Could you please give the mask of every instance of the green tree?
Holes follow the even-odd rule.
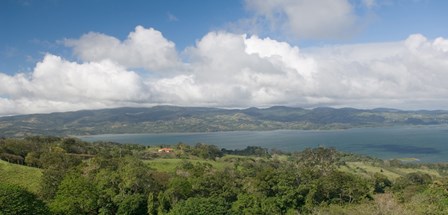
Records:
[[[49,201],[49,200],[53,199],[56,194],[58,187],[60,183],[63,179],[65,174],[65,171],[60,170],[52,168],[50,169],[45,169],[43,172],[42,178],[40,184],[39,196],[40,196],[45,200]]]
[[[143,194],[130,194],[128,195],[120,195],[115,197],[115,202],[119,203],[118,204],[118,209],[116,214],[123,215],[140,215],[147,214],[147,200]]]
[[[37,167],[41,167],[40,154],[37,152],[30,152],[26,155],[25,159],[25,163],[29,166]]]
[[[88,180],[80,174],[75,172],[71,172],[66,175],[62,181],[59,187],[55,198],[53,202],[51,202],[50,207],[54,213],[59,214],[98,214],[98,204],[97,206],[98,198],[98,192],[93,184]]]
[[[55,195],[57,190],[60,183],[63,179],[68,170],[75,167],[81,163],[81,159],[66,154],[62,152],[46,152],[41,154],[40,159],[41,164],[44,168],[43,175],[41,183],[40,192],[40,196],[42,196],[44,200],[51,200]]]
[[[391,187],[392,186],[392,182],[385,176],[384,175],[379,173],[375,173],[373,177],[374,181],[374,192],[379,193],[384,193],[386,189]]]
[[[97,188],[99,197],[98,202],[100,208],[99,209],[100,214],[116,214],[118,209],[118,205],[114,202],[114,198],[119,194],[119,187],[120,179],[119,175],[116,171],[106,168],[101,168],[98,172],[93,179],[93,182]]]
[[[188,180],[184,177],[175,177],[170,180],[168,187],[165,192],[166,195],[170,197],[170,203],[173,205],[177,203],[178,201],[187,199],[192,193],[192,186]]]
[[[195,155],[204,159],[215,159],[218,157],[222,157],[222,155],[223,155],[221,151],[218,147],[214,145],[210,145],[199,143],[197,144],[196,144],[193,150],[193,155]]]
[[[153,192],[151,192],[148,194],[147,205],[147,209],[148,215],[156,215],[157,213],[157,203]]]
[[[223,198],[211,198],[193,197],[195,198],[190,198],[185,201],[176,204],[173,208],[169,213],[171,215],[225,215],[230,214],[229,210],[230,206]]]
[[[423,173],[419,173],[415,172],[413,173],[408,173],[408,174],[397,179],[396,180],[392,187],[392,189],[396,194],[398,198],[401,202],[406,202],[410,200],[414,196],[418,193],[420,193],[424,191],[432,181],[432,179],[430,175]]]
[[[158,209],[157,207],[158,214],[164,214],[168,212],[171,208],[170,200],[168,196],[168,195],[165,194],[165,192],[159,192],[158,197],[157,195],[158,203]]]
[[[308,148],[301,152],[297,153],[293,156],[294,160],[301,166],[312,169],[317,172],[321,175],[326,175],[335,170],[337,165],[339,162],[340,158],[337,151],[333,148],[317,147],[319,148]]]
[[[51,168],[66,170],[76,166],[80,164],[81,160],[77,157],[66,154],[61,148],[57,147],[54,147],[56,148],[52,148],[53,152],[45,152],[40,155],[40,160],[42,167],[46,169]]]
[[[49,211],[46,205],[33,194],[21,187],[14,185],[8,185],[0,183],[0,214],[5,215],[31,214],[37,214],[35,215],[45,214],[49,214]]]
[[[209,172],[202,175],[191,180],[193,193],[199,196],[206,197],[223,197],[226,201],[230,202],[235,201],[240,190],[239,187],[241,186],[237,180],[239,176],[232,170],[226,169],[221,171],[215,170]]]
[[[317,180],[315,187],[315,192],[312,193],[314,201],[314,203],[318,204],[323,202],[330,203],[355,203],[365,199],[371,198],[371,188],[367,180],[355,175],[343,172],[338,171],[334,171],[329,174]]]
[[[262,195],[246,194],[239,194],[237,201],[233,202],[231,209],[232,214],[241,215],[263,215],[278,214],[282,214],[282,211],[278,204],[278,199],[275,197],[266,197]]]
[[[139,193],[142,194],[150,192],[158,189],[158,186],[153,179],[151,173],[152,172],[139,158],[128,156],[120,160],[119,165],[117,170],[120,178],[120,183],[119,185],[120,193],[129,194]]]

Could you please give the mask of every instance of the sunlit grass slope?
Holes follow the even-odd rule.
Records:
[[[0,183],[19,185],[34,193],[37,193],[42,175],[42,170],[35,168],[21,165],[13,164],[7,162],[0,159]]]
[[[384,175],[390,179],[395,179],[401,176],[403,176],[409,173],[415,172],[419,172],[428,174],[435,178],[441,177],[439,173],[435,170],[431,169],[417,168],[409,168],[389,167],[379,166],[373,165],[367,162],[347,162],[346,165],[340,167],[340,170],[360,175],[372,175],[375,173],[380,173]]]

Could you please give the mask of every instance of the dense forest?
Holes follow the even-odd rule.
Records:
[[[204,214],[448,214],[448,163],[433,163],[427,164],[394,160],[381,160],[364,156],[340,152],[330,148],[315,148],[297,152],[288,153],[256,147],[234,150],[220,149],[216,146],[204,144],[189,145],[181,143],[171,146],[149,146],[103,142],[91,143],[68,137],[32,136],[24,138],[0,138],[0,191],[0,214],[183,214],[199,215]]]

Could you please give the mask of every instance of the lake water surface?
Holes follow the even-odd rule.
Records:
[[[84,136],[80,138],[86,141],[111,141],[121,143],[135,143],[147,145],[174,144],[181,142],[193,145],[200,142],[203,143],[216,145],[219,147],[229,149],[241,149],[247,146],[259,146],[271,149],[278,149],[288,152],[302,150],[308,147],[316,147],[320,146],[333,147],[341,151],[350,152],[367,155],[383,159],[402,158],[416,158],[423,162],[448,162],[448,126],[416,126],[414,127],[361,128],[348,129],[346,130],[286,130],[264,131],[244,131],[222,132],[200,133],[177,133],[155,134],[115,134]]]

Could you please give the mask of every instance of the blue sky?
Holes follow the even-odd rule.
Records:
[[[187,46],[194,45],[195,41],[199,39],[210,31],[222,29],[228,30],[228,24],[236,22],[240,19],[250,17],[253,12],[246,9],[244,1],[236,0],[216,1],[194,0],[134,0],[130,1],[110,0],[81,0],[77,1],[63,0],[6,0],[0,2],[0,29],[4,32],[0,36],[0,71],[11,74],[31,68],[47,52],[62,54],[67,57],[70,51],[64,50],[64,46],[57,42],[66,38],[75,38],[92,31],[104,33],[122,39],[126,38],[127,34],[138,25],[155,28],[163,33],[165,37],[175,42],[178,50],[182,50]],[[294,45],[317,46],[329,44],[394,41],[401,40],[414,33],[420,33],[430,38],[448,35],[448,28],[444,27],[448,20],[446,12],[448,1],[426,0],[417,1],[405,0],[376,1],[371,8],[366,8],[361,1],[352,1],[357,14],[362,17],[362,25],[360,30],[347,38],[312,39],[300,40],[293,38],[289,38]],[[281,39],[287,39],[276,32],[263,32],[263,36],[277,36]]]
[[[125,1],[103,0],[5,0],[0,3],[0,115],[127,106],[149,106],[163,104],[198,106],[238,107],[284,105],[308,107],[325,106],[350,106],[362,108],[389,107],[408,109],[448,109],[446,72],[448,24],[448,1],[428,0],[286,0],[271,1],[245,0],[208,1],[202,0],[141,0]],[[57,90],[51,88],[51,84],[61,84],[65,89]]]
[[[222,29],[227,23],[237,20],[245,15],[243,2],[235,0],[217,1],[191,0],[187,1],[179,0],[134,0],[130,1],[112,0],[38,0],[6,0],[0,2],[0,29],[4,32],[0,36],[0,72],[14,73],[24,68],[32,67],[36,62],[46,52],[65,54],[64,46],[57,42],[66,38],[75,38],[92,31],[104,33],[123,39],[138,25],[155,28],[163,33],[165,37],[176,42],[176,46],[181,49],[194,44],[196,40],[214,29]],[[33,58],[33,62],[28,62],[29,56]]]

